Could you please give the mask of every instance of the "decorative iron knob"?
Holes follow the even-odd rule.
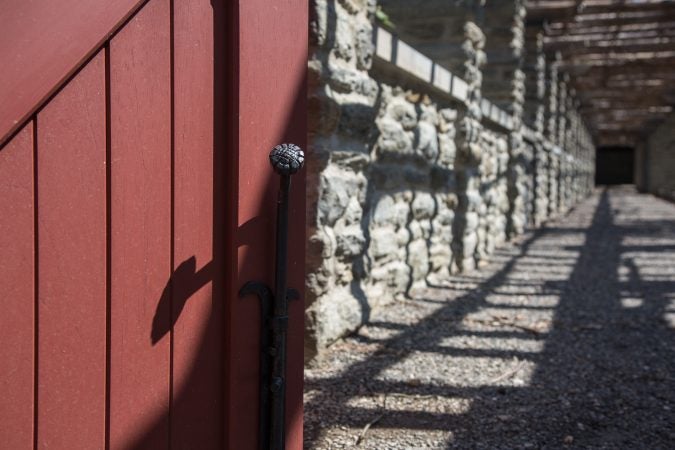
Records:
[[[286,143],[275,146],[272,150],[269,155],[270,162],[275,172],[280,175],[285,176],[291,175],[299,171],[304,166],[304,152],[297,145],[290,143]]]

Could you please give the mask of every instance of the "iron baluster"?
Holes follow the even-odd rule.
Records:
[[[288,323],[288,300],[300,298],[298,292],[287,288],[288,238],[288,202],[292,175],[302,168],[304,161],[304,154],[300,148],[293,144],[282,144],[275,147],[270,153],[269,158],[273,169],[280,177],[280,185],[277,202],[276,245],[275,260],[275,285],[274,294],[266,285],[251,280],[240,289],[240,296],[255,294],[261,302],[261,345],[262,349],[260,367],[261,384],[260,393],[260,450],[284,450],[285,446],[286,343]]]

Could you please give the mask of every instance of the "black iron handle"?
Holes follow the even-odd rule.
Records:
[[[269,155],[270,162],[275,172],[283,177],[292,175],[300,170],[304,164],[304,152],[296,145],[291,143],[278,145],[272,149]]]
[[[304,153],[299,147],[293,144],[282,144],[273,148],[269,156],[270,162],[275,172],[280,175],[280,185],[277,202],[275,292],[274,315],[272,319],[272,346],[276,351],[272,358],[272,371],[270,383],[272,394],[270,428],[270,448],[274,450],[283,450],[285,446],[285,398],[286,384],[285,380],[286,358],[286,346],[288,311],[287,280],[288,220],[288,201],[291,175],[301,169],[304,163]]]
[[[275,172],[281,176],[277,204],[276,244],[275,265],[275,288],[273,294],[268,287],[261,283],[253,281],[247,283],[240,289],[240,296],[255,294],[261,302],[261,343],[262,349],[260,365],[261,378],[260,401],[260,450],[283,450],[285,446],[286,343],[288,320],[288,299],[299,298],[298,292],[287,288],[288,230],[288,205],[291,176],[302,168],[304,163],[304,152],[295,144],[281,144],[273,148],[269,155],[270,162]]]

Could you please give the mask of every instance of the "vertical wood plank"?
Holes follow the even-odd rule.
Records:
[[[27,449],[33,447],[34,361],[34,252],[33,122],[29,122],[19,133],[0,150],[0,231],[0,302],[4,310],[0,317],[0,413],[0,422],[5,432],[2,437],[2,447],[14,449]]]
[[[0,60],[2,64],[0,75],[0,142],[4,142],[5,137],[23,123],[53,93],[72,75],[133,12],[143,0],[42,0],[21,1],[11,0],[0,2],[0,28],[2,35],[0,42]]]
[[[105,424],[106,318],[106,166],[105,63],[103,54],[99,53],[83,69],[45,108],[38,116],[37,191],[38,203],[38,393],[37,443],[39,448],[102,448],[104,444]]]
[[[224,116],[218,116],[214,98],[219,87],[214,84],[214,21],[216,17],[213,2],[182,1],[174,3],[174,204],[174,283],[172,308],[173,316],[173,397],[171,421],[172,447],[179,449],[198,448],[202,449],[223,448],[223,396],[222,347],[223,305],[222,298],[217,298],[222,271],[218,251],[214,251],[214,233],[223,233],[223,228],[215,214],[220,214],[226,205],[220,204],[214,210],[214,195],[219,198],[217,179],[214,183],[214,124],[219,123],[218,128],[224,127]],[[220,46],[221,58],[225,53],[222,42]]]
[[[259,280],[272,285],[274,268],[274,238],[276,203],[279,180],[269,166],[268,153],[276,144],[292,142],[304,148],[306,137],[306,78],[307,34],[308,18],[307,2],[300,0],[276,0],[272,8],[266,0],[241,0],[237,2],[237,25],[238,50],[235,63],[238,85],[236,112],[236,154],[232,159],[238,178],[235,185],[237,215],[232,232],[236,262],[235,280],[228,293],[226,330],[228,334],[227,360],[228,384],[227,424],[229,432],[227,448],[238,449],[256,448],[258,404],[250,401],[258,398],[259,312],[255,299],[240,300],[236,292],[247,280]],[[303,322],[304,310],[302,300],[290,303],[287,349],[286,433],[286,449],[302,449],[302,428]],[[301,171],[292,178],[289,216],[292,220],[289,231],[288,285],[303,292],[304,280],[305,210],[305,172]]]
[[[171,230],[171,163],[170,10],[168,0],[152,0],[110,41],[111,229],[111,281],[110,448],[167,448],[169,435],[170,334],[155,342],[151,340],[152,326],[167,327],[170,316]]]

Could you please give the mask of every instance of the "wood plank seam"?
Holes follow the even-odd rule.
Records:
[[[111,213],[112,209],[111,200],[111,101],[111,88],[110,49],[110,41],[105,42],[105,110],[106,126],[106,169],[106,365],[105,420],[105,446],[106,450],[110,450],[110,414],[111,392],[110,388],[111,384],[111,347],[112,343],[111,330],[112,291],[111,286],[112,275],[111,266],[111,259],[112,220]]]
[[[32,116],[33,124],[33,203],[34,225],[34,282],[34,340],[33,344],[34,348],[33,359],[34,359],[33,388],[33,443],[34,449],[37,449],[38,443],[38,377],[39,361],[38,357],[39,347],[39,286],[39,257],[38,246],[39,242],[38,231],[38,132],[38,124],[37,113]]]
[[[53,87],[49,89],[47,94],[27,111],[21,114],[21,118],[4,133],[4,135],[0,134],[0,149],[7,143],[27,124],[43,110],[46,105],[62,91],[64,87],[68,85],[97,54],[127,25],[150,0],[143,0],[128,12],[110,31],[106,33],[105,37],[93,45],[91,50],[77,63],[72,68],[62,79],[54,83]]]
[[[175,166],[175,81],[174,58],[174,0],[169,0],[169,58],[170,74],[169,78],[170,92],[170,176],[170,219],[170,250],[169,255],[170,263],[170,275],[175,269]],[[174,397],[174,348],[175,344],[174,323],[174,307],[173,303],[174,293],[174,288],[173,275],[169,277],[169,305],[168,309],[170,330],[169,328],[169,393],[167,417],[168,417],[168,430],[169,434],[168,439],[170,450],[173,442],[172,432]]]

